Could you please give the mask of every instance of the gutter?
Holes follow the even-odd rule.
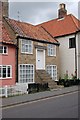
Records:
[[[16,56],[16,74],[17,72],[16,77],[16,82],[18,82],[18,56],[19,44],[19,40],[20,39],[16,38],[17,39],[17,43]]]
[[[76,34],[79,32],[80,32],[80,30],[76,31],[75,32],[63,35],[56,36],[53,38],[56,38],[63,37],[71,35]]]
[[[59,41],[58,43],[50,42],[46,40],[43,40],[31,38],[26,36],[22,36],[18,35],[17,38],[26,39],[39,42],[42,43],[43,42],[44,43],[48,43],[53,44],[59,46],[60,45]]]

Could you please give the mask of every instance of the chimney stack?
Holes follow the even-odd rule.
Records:
[[[64,18],[67,14],[66,5],[63,3],[62,3],[58,6],[60,7],[58,11],[58,17],[59,19]]]
[[[9,8],[8,4],[8,0],[5,0],[5,2],[1,2],[0,0],[0,19],[1,21],[3,16],[9,17],[7,16],[9,16],[8,11],[8,6]]]

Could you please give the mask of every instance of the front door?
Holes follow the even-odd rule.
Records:
[[[36,52],[36,69],[45,69],[45,50],[39,49],[37,49]]]

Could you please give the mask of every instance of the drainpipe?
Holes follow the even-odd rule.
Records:
[[[76,32],[75,34],[75,68],[76,74],[75,72],[76,76],[77,78],[77,55],[76,44]]]
[[[16,57],[16,82],[18,82],[18,52],[19,46],[18,48],[19,44],[19,38],[17,36],[16,40],[17,38],[17,44]]]

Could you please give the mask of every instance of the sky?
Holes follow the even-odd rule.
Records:
[[[58,17],[58,11],[60,2],[61,3],[65,3],[66,5],[67,12],[68,14],[72,14],[78,18],[79,13],[77,12],[80,10],[78,10],[79,0],[56,0],[56,2],[53,0],[9,0],[9,17],[13,19],[20,20],[20,21],[30,23],[34,25],[40,24],[40,23],[54,19]]]

